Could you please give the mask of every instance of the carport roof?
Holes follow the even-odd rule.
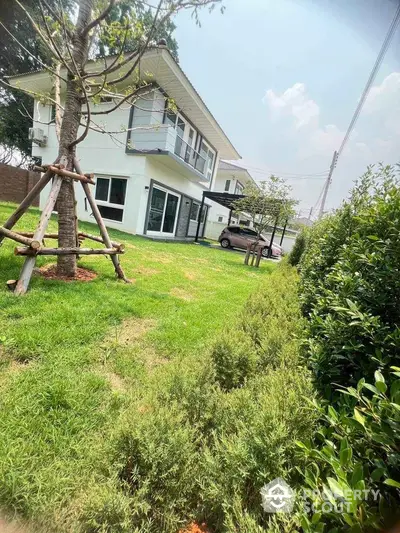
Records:
[[[219,192],[203,191],[203,197],[211,200],[229,209],[234,209],[234,202],[241,199],[245,197],[245,195],[234,194],[223,192],[224,193]]]

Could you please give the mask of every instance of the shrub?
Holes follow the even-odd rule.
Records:
[[[309,462],[303,477],[306,486],[319,492],[312,498],[314,506],[312,516],[299,512],[303,531],[356,532],[382,530],[398,517],[397,504],[400,486],[400,461],[398,451],[400,431],[400,374],[398,366],[400,350],[400,194],[397,176],[392,168],[380,166],[376,172],[370,167],[347,201],[336,213],[319,222],[309,234],[306,250],[300,262],[300,298],[303,312],[308,320],[304,355],[313,372],[315,383],[322,393],[321,427],[311,442],[303,442],[302,449]],[[343,500],[348,490],[348,508],[324,510],[322,494],[336,493],[334,501]],[[379,491],[379,501],[372,499],[372,490]],[[370,491],[364,500],[357,491]]]
[[[158,527],[158,531],[176,531],[182,523],[182,517],[190,516],[190,510],[195,507],[197,499],[196,482],[198,467],[197,449],[199,436],[186,420],[179,406],[172,404],[165,406],[154,404],[131,410],[127,414],[116,441],[117,463],[122,465],[120,475],[122,481],[131,497],[132,520],[133,526],[141,526],[150,518]]]
[[[233,330],[223,334],[213,347],[212,355],[217,381],[224,390],[229,390],[241,386],[246,382],[247,378],[255,373],[257,362],[257,354],[255,350],[254,345],[248,337],[244,335],[242,331],[237,331]]]
[[[400,192],[394,171],[389,167],[381,167],[374,173],[370,168],[353,192],[349,201],[335,214],[325,220],[311,232],[308,248],[301,262],[301,299],[304,312],[309,318],[307,354],[319,388],[329,397],[332,383],[345,386],[354,385],[362,378],[371,381],[378,366],[386,367],[399,362],[400,358],[400,269]]]
[[[308,488],[316,492],[312,501],[314,508],[311,515],[302,514],[303,532],[309,533],[322,530],[322,524],[331,531],[355,531],[378,530],[392,526],[400,517],[398,502],[400,483],[400,457],[398,453],[398,444],[400,437],[400,379],[393,380],[389,390],[380,372],[376,372],[374,386],[361,380],[356,388],[348,388],[343,391],[351,401],[344,399],[343,404],[336,410],[331,406],[322,409],[322,419],[324,424],[313,441],[302,445],[309,463],[305,471],[305,481]],[[324,487],[337,495],[336,503],[347,494],[353,495],[344,499],[345,503],[344,512],[333,510],[323,506],[323,499],[316,494],[323,494]],[[396,376],[400,376],[399,368],[394,367]]]
[[[267,372],[248,382],[246,386],[221,395],[215,417],[217,428],[214,432],[212,442],[205,449],[201,457],[201,511],[208,525],[218,531],[231,531],[228,525],[232,520],[239,525],[234,517],[233,506],[235,499],[248,513],[248,519],[261,526],[267,526],[270,517],[262,510],[260,492],[263,485],[279,476],[294,481],[293,468],[296,446],[296,440],[311,437],[314,418],[313,410],[306,407],[304,397],[312,397],[312,388],[307,373],[300,368],[295,372],[289,372],[286,367]]]
[[[293,247],[288,256],[288,263],[292,266],[298,266],[301,259],[306,248],[306,231],[304,228],[298,235],[296,239]]]

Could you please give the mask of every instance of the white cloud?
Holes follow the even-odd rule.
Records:
[[[364,106],[363,111],[369,114],[384,110],[390,110],[393,112],[400,112],[400,72],[393,72],[384,79],[381,84],[372,87],[366,100]]]
[[[297,130],[311,123],[316,119],[318,119],[320,111],[318,106],[315,101],[308,97],[304,83],[296,83],[285,91],[280,95],[276,94],[272,89],[267,90],[265,95],[263,101],[269,108],[275,118],[276,118],[282,115],[292,115],[295,119],[295,126]]]

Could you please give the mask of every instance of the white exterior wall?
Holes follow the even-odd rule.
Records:
[[[122,222],[105,220],[107,226],[131,233],[143,234],[149,194],[149,188],[151,179],[200,201],[204,190],[209,187],[189,180],[185,175],[171,169],[163,163],[163,159],[171,156],[130,154],[125,153],[127,133],[120,130],[128,128],[130,109],[122,107],[108,115],[93,116],[93,120],[109,131],[117,132],[113,136],[117,141],[112,139],[109,135],[91,131],[83,142],[79,144],[77,151],[82,171],[94,173],[96,177],[106,176],[127,178],[127,185],[123,218]],[[155,98],[151,99],[148,94],[145,100],[138,102],[133,119],[133,128],[140,125],[159,124],[163,119],[164,97],[156,90]],[[34,126],[42,129],[48,138],[46,147],[33,146],[33,155],[42,157],[43,164],[55,161],[58,151],[58,144],[54,125],[44,125],[34,121]],[[85,210],[85,196],[82,188],[78,182],[75,186],[78,216],[79,220],[94,222],[94,218],[90,216],[90,205]],[[167,149],[173,150],[175,142],[175,131],[171,128],[159,128],[161,129],[148,131],[153,140],[157,135],[165,136]],[[51,106],[39,106],[35,104],[35,120],[46,122],[51,119]],[[49,184],[40,195],[40,208],[44,207],[50,188]],[[96,106],[95,110],[106,109],[115,104],[106,103]],[[218,166],[218,153],[214,173],[216,173]],[[149,138],[146,142],[146,150],[149,149]],[[132,144],[130,148],[139,148]],[[93,195],[96,187],[92,187]]]

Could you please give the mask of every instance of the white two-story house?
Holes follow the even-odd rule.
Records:
[[[82,171],[94,173],[96,184],[94,188],[95,198],[107,225],[127,232],[157,238],[185,239],[195,237],[203,191],[211,188],[216,175],[220,158],[236,159],[240,156],[187,77],[166,47],[161,45],[148,50],[141,59],[140,70],[142,78],[151,84],[133,106],[123,105],[108,115],[93,115],[93,121],[113,135],[90,131],[86,138],[76,149]],[[41,157],[44,163],[51,163],[57,157],[58,145],[54,124],[45,124],[52,119],[52,106],[42,104],[37,100],[34,107],[34,135],[44,137],[41,145],[33,144],[32,155]],[[46,71],[10,77],[12,85],[40,93],[50,93],[52,86],[51,78]],[[90,209],[80,186],[76,186],[78,219],[93,222]],[[113,100],[104,100],[98,104],[92,106],[92,111],[106,110],[115,106]],[[203,236],[209,203],[203,212],[200,231]],[[41,193],[40,205],[44,206],[49,188]],[[169,99],[174,101],[177,111],[170,113]],[[93,62],[86,68],[95,70],[100,67]]]
[[[212,185],[212,190],[215,192],[242,195],[247,184],[252,183],[257,184],[253,177],[249,174],[248,170],[234,163],[224,161],[220,160],[215,178]],[[252,225],[251,217],[245,213],[233,212],[231,213],[229,209],[219,204],[212,202],[208,210],[208,215],[205,236],[211,239],[217,239],[223,228],[230,224],[238,224],[248,226]]]

